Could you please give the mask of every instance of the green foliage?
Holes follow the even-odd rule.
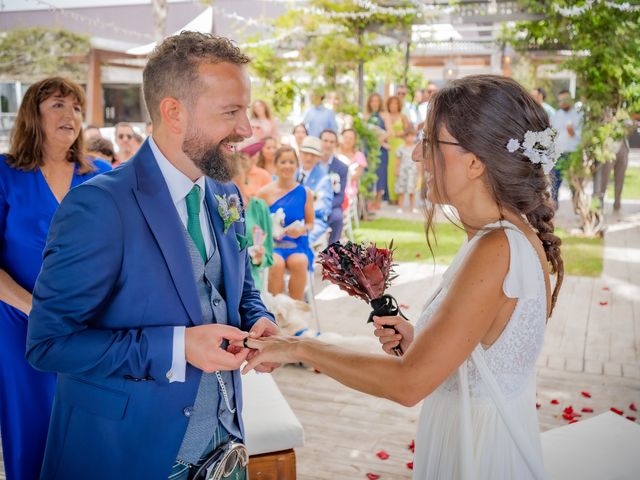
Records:
[[[89,37],[60,29],[33,28],[11,30],[4,33],[0,38],[0,71],[2,75],[25,81],[31,81],[53,75],[61,75],[70,77],[77,80],[84,80],[86,73],[86,57],[90,50],[90,42]]]
[[[521,51],[542,50],[553,52],[560,50],[571,50],[571,56],[558,67],[575,71],[584,107],[585,123],[582,138],[582,148],[590,162],[607,162],[613,157],[606,147],[611,141],[620,139],[623,135],[623,121],[627,118],[626,111],[638,111],[640,107],[640,12],[624,12],[607,6],[605,2],[594,2],[588,11],[573,17],[566,17],[554,12],[552,5],[566,7],[576,5],[574,1],[561,0],[545,1],[523,0],[522,4],[533,12],[547,15],[542,21],[518,22],[509,40]]]
[[[260,79],[260,83],[254,86],[253,98],[269,99],[275,113],[278,117],[282,118],[286,117],[291,110],[297,92],[299,87],[290,76],[292,69],[288,60],[279,56],[272,46],[264,45],[246,48],[246,53],[251,57],[250,70],[252,74]]]
[[[344,108],[345,113],[352,116],[353,120],[353,127],[356,131],[361,144],[360,146],[363,151],[366,151],[367,167],[360,178],[359,187],[359,193],[365,198],[373,198],[373,187],[376,183],[378,178],[376,172],[378,166],[380,161],[380,145],[377,136],[374,131],[367,123],[358,112],[357,107],[353,106],[349,106]]]
[[[438,264],[449,264],[466,238],[466,233],[458,227],[450,223],[439,223],[435,225],[435,232],[438,243],[433,245],[433,257],[428,249],[425,238],[424,222],[418,221],[413,221],[385,218],[381,218],[368,222],[360,222],[360,228],[354,231],[357,241],[370,241],[383,245],[388,244],[393,239],[396,250],[394,254],[394,260],[402,262],[434,262]],[[569,236],[566,231],[557,228],[555,233],[562,239],[561,250],[564,262],[565,274],[597,277],[603,272],[603,240],[599,238],[589,238]]]

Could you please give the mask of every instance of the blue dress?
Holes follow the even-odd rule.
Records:
[[[375,191],[384,191],[383,199],[389,201],[388,180],[388,166],[389,160],[388,155],[388,151],[385,147],[380,147],[380,152],[379,163],[376,169],[377,181]],[[376,126],[384,130],[386,130],[385,124],[379,112],[376,112],[369,117],[368,123]]]
[[[297,220],[305,221],[306,188],[302,185],[298,185],[292,190],[274,202],[269,208],[271,213],[275,213],[278,209],[282,208],[285,215],[284,225],[285,227]],[[309,270],[313,271],[313,265],[314,255],[310,248],[308,235],[304,235],[297,238],[285,236],[278,240],[274,240],[274,247],[273,251],[282,257],[285,261],[291,255],[295,253],[303,253],[308,257]]]
[[[46,441],[49,421],[56,382],[55,374],[36,371],[25,360],[27,325],[27,315],[0,300],[0,426],[5,470],[9,480],[34,480],[39,478]],[[8,166],[6,155],[0,155],[0,267],[17,283],[28,291],[32,291],[42,263],[42,256],[50,223],[58,203],[40,170],[24,171]],[[97,159],[94,164],[98,170],[81,176],[75,170],[71,184],[71,188],[100,173],[111,169],[110,164]]]

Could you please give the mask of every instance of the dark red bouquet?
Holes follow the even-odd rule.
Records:
[[[383,292],[390,286],[391,281],[397,277],[393,269],[393,240],[387,249],[379,248],[374,244],[359,244],[348,242],[344,245],[338,242],[330,245],[318,255],[318,261],[323,267],[323,280],[327,280],[336,285],[351,296],[358,297],[370,304],[373,310],[369,316],[368,322],[372,322],[374,316],[394,316],[399,315],[407,319],[402,313],[395,298]],[[402,355],[402,350],[399,346],[394,348],[395,355]]]

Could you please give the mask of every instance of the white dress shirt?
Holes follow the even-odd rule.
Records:
[[[171,163],[159,149],[152,137],[149,137],[149,145],[166,183],[173,202],[181,221],[186,229],[188,216],[187,214],[186,197],[195,185],[199,185],[201,193],[199,218],[206,249],[207,259],[212,255],[214,246],[208,218],[204,200],[206,186],[205,177],[201,176],[194,182]],[[175,382],[184,382],[186,374],[185,339],[185,326],[176,326],[174,330],[172,352],[172,362],[171,369],[166,373],[170,383]]]
[[[582,114],[573,107],[568,112],[561,109],[556,110],[550,121],[552,127],[554,127],[558,132],[556,143],[560,153],[567,153],[576,151],[580,142],[583,119]],[[570,136],[567,130],[567,125],[571,124],[574,131],[574,135]]]

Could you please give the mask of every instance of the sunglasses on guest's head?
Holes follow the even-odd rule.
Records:
[[[118,139],[120,140],[124,140],[126,137],[129,141],[130,140],[134,137],[133,136],[132,134],[119,133],[121,134],[118,134]]]

